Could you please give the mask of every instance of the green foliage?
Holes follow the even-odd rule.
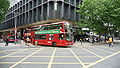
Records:
[[[83,2],[79,7],[80,9],[76,11],[81,14],[81,18],[77,24],[81,27],[83,25],[85,25],[85,27],[88,27],[93,29],[94,28],[96,32],[101,33],[99,34],[103,34],[109,32],[110,32],[110,27],[112,31],[113,30],[116,30],[120,29],[120,0],[83,0]],[[105,25],[106,24],[108,25]]]
[[[10,4],[8,0],[0,0],[0,23],[1,23],[8,9]]]

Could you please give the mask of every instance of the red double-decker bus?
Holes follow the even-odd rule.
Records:
[[[18,37],[17,36],[15,40],[15,34],[10,34],[12,35],[8,35],[8,40],[9,42],[13,42],[18,41]]]
[[[16,41],[17,43],[18,39],[17,34],[16,36],[16,40],[15,38],[15,34],[13,33],[5,33],[7,34],[3,34],[3,40],[5,41],[6,38],[8,38],[8,41],[11,42],[15,42]]]
[[[32,39],[32,43],[34,44],[45,45],[60,46],[64,46],[73,45],[73,32],[72,25],[70,23],[66,22],[59,22],[55,23],[47,24],[34,26],[33,25],[31,33]]]

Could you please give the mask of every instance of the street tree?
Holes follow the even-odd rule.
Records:
[[[2,22],[3,18],[4,18],[7,11],[10,5],[10,2],[7,0],[0,0],[0,24]]]
[[[85,25],[83,26],[88,27],[92,29],[93,29],[101,35],[103,34],[107,34],[110,33],[110,34],[117,30],[120,30],[120,0],[83,0],[82,4],[79,6],[80,9],[76,11],[81,14],[81,18],[78,22],[77,20],[77,24],[81,27],[81,25]]]

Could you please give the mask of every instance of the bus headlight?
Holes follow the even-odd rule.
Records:
[[[48,41],[48,43],[51,43],[51,41]]]

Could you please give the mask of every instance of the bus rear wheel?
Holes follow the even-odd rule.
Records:
[[[55,46],[56,46],[56,42],[53,42],[52,45]]]

